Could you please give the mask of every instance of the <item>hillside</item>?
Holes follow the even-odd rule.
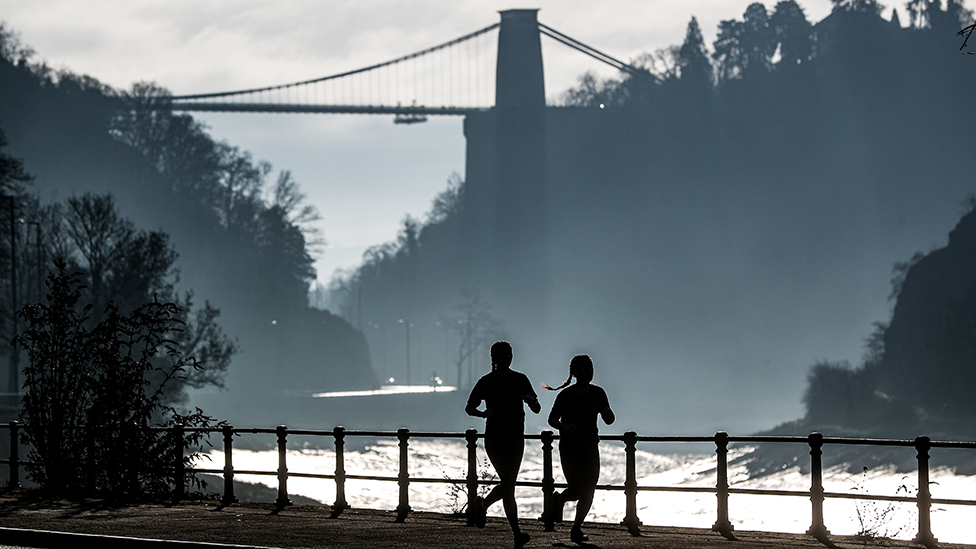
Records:
[[[245,402],[248,391],[319,391],[375,386],[366,341],[350,324],[326,311],[310,309],[307,303],[308,286],[315,277],[310,252],[316,236],[306,230],[303,196],[287,172],[274,173],[269,164],[253,160],[247,152],[213,140],[193,118],[163,110],[152,112],[132,108],[141,102],[165,98],[166,91],[150,85],[137,85],[129,92],[110,89],[93,78],[50,69],[27,55],[11,31],[3,30],[0,65],[0,124],[10,144],[5,153],[22,160],[24,167],[35,179],[29,190],[45,204],[87,192],[112,194],[122,213],[140,227],[169,233],[179,256],[178,291],[193,290],[195,303],[206,301],[221,310],[220,325],[240,346],[227,379],[228,392]],[[53,242],[44,234],[45,257],[54,258]]]

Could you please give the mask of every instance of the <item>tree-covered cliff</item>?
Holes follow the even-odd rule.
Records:
[[[227,334],[239,341],[239,350],[226,383],[232,391],[319,390],[375,385],[365,340],[352,326],[329,312],[309,308],[307,300],[308,289],[315,276],[311,255],[320,239],[312,224],[317,215],[287,171],[275,172],[268,163],[254,160],[249,153],[209,137],[206,128],[190,116],[163,109],[144,109],[149,101],[166,102],[167,91],[152,84],[137,84],[129,91],[113,90],[92,78],[49,68],[19,41],[14,30],[0,26],[0,124],[10,144],[4,152],[22,161],[23,169],[34,178],[17,216],[35,222],[47,206],[86,194],[111,196],[121,216],[132,220],[137,229],[165,233],[176,254],[172,281],[180,291],[192,289],[198,305],[208,301],[223,313],[219,319]],[[39,245],[48,261],[57,255],[55,236],[45,225]]]

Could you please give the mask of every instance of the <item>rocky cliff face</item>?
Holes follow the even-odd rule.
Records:
[[[965,215],[950,233],[948,245],[926,255],[909,269],[902,284],[890,324],[884,335],[884,353],[881,361],[868,367],[868,373],[873,376],[877,388],[888,398],[899,400],[912,407],[921,428],[968,436],[976,435],[976,400],[972,394],[976,389],[976,209]]]

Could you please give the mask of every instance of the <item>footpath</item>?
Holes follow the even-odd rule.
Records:
[[[402,523],[395,522],[396,512],[350,508],[333,518],[328,507],[292,505],[278,511],[270,504],[237,504],[222,506],[217,502],[191,501],[174,504],[147,504],[115,506],[101,502],[69,502],[0,494],[0,546],[132,548],[235,547],[316,548],[512,548],[512,534],[504,517],[490,517],[484,530],[466,526],[464,517],[412,511]],[[527,548],[574,547],[595,548],[750,549],[821,549],[826,546],[810,536],[757,532],[735,532],[736,540],[730,540],[710,530],[644,525],[639,537],[631,536],[622,525],[594,523],[583,526],[590,540],[578,545],[569,540],[569,523],[557,524],[556,532],[545,532],[540,521],[524,517],[523,528],[532,536]],[[830,540],[837,548],[892,547],[922,547],[909,541],[861,540],[833,535]],[[974,548],[970,546],[940,544],[945,549]]]

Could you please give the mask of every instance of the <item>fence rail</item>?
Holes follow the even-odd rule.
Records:
[[[733,526],[729,519],[729,495],[803,496],[811,499],[811,525],[806,533],[830,546],[829,531],[824,523],[823,504],[826,498],[915,503],[918,509],[918,529],[913,541],[931,548],[937,547],[937,539],[931,531],[931,508],[933,504],[976,506],[976,500],[942,499],[932,498],[929,488],[929,451],[934,448],[976,449],[976,442],[933,441],[923,435],[911,440],[825,437],[817,432],[805,437],[775,436],[732,436],[720,431],[713,436],[643,436],[630,430],[620,435],[600,435],[602,441],[623,442],[626,464],[624,484],[600,484],[596,489],[625,492],[626,505],[623,524],[633,535],[639,535],[641,523],[637,516],[636,496],[640,492],[715,493],[717,497],[716,520],[711,529],[730,539],[735,539]],[[404,427],[396,431],[353,431],[340,426],[330,430],[312,430],[290,429],[283,425],[276,428],[236,428],[225,424],[219,431],[223,442],[224,464],[222,469],[184,467],[182,451],[174,456],[173,478],[185,479],[187,474],[204,473],[222,475],[224,485],[223,504],[235,503],[234,480],[236,475],[276,476],[278,481],[277,506],[290,505],[287,483],[289,478],[308,478],[332,480],[336,483],[336,501],[331,505],[334,517],[349,508],[345,488],[346,480],[398,482],[399,501],[396,520],[402,523],[410,513],[409,488],[410,483],[449,483],[466,485],[469,508],[480,486],[498,482],[479,478],[476,442],[485,435],[472,428],[464,432],[412,432]],[[913,448],[916,452],[918,488],[915,497],[825,492],[822,480],[822,458],[824,445],[857,445]],[[751,444],[777,443],[804,444],[810,448],[810,489],[805,491],[736,488],[730,487],[728,481],[728,448],[730,443]],[[662,486],[639,486],[636,475],[636,448],[638,443],[711,443],[715,444],[717,480],[714,487]],[[436,478],[412,477],[409,473],[409,443],[411,438],[438,438],[466,440],[467,470],[465,478]],[[396,438],[399,448],[399,462],[397,476],[347,474],[345,470],[344,445],[347,437]],[[288,471],[286,447],[289,436],[332,437],[335,449],[335,474],[318,474]],[[278,467],[275,471],[236,470],[233,464],[234,437],[248,434],[273,434],[277,437]],[[543,477],[541,481],[519,481],[516,486],[542,489],[545,508],[549,508],[556,488],[566,486],[555,482],[553,475],[552,446],[559,436],[546,429],[539,434],[526,434],[525,440],[541,442],[543,457]],[[15,421],[0,426],[8,430],[10,439],[10,455],[0,463],[9,467],[9,487],[20,486],[20,467],[30,464],[20,458],[20,430],[30,428]],[[187,432],[214,433],[214,430],[177,427],[153,429],[181,438]],[[174,500],[185,498],[185,482],[177,481],[174,487]],[[545,513],[542,518],[546,531],[553,531],[554,517]]]

